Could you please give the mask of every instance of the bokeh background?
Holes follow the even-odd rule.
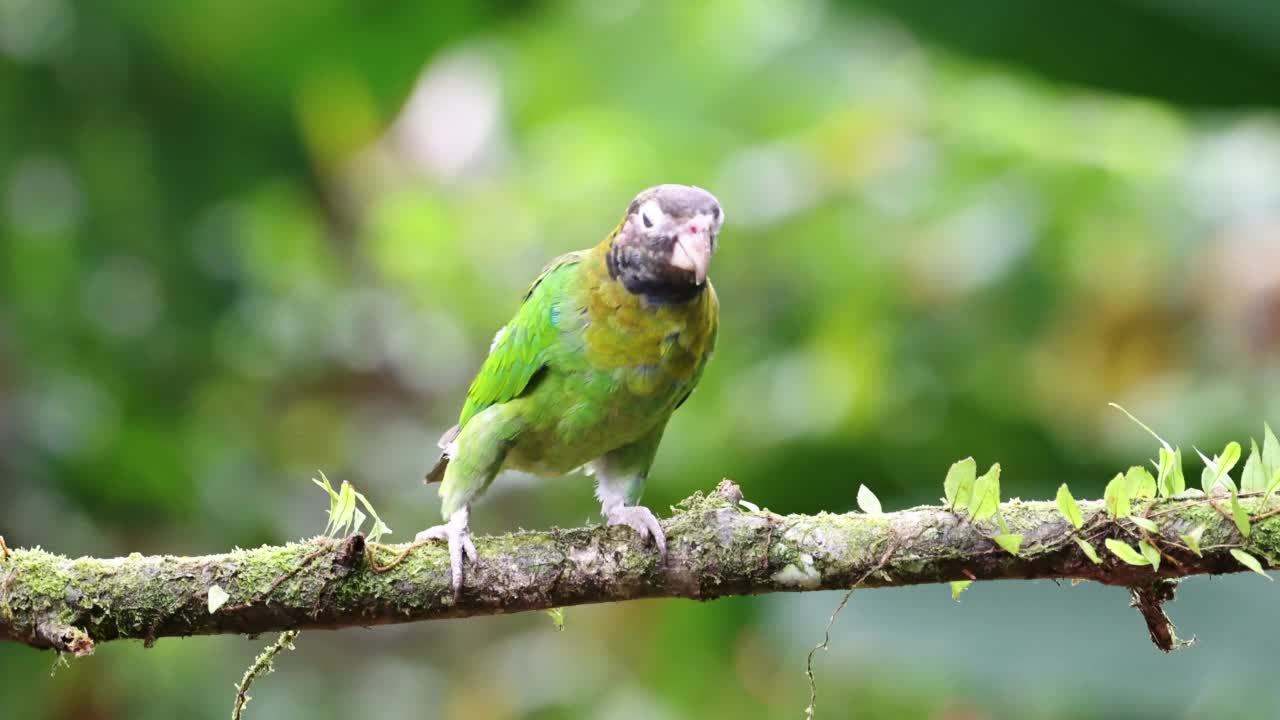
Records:
[[[309,536],[323,529],[326,500],[308,481],[321,469],[366,491],[401,541],[436,520],[438,501],[419,481],[493,335],[546,259],[599,240],[640,188],[663,181],[699,184],[719,194],[729,219],[712,272],[723,304],[721,347],[699,390],[674,419],[645,500],[657,509],[731,476],[753,501],[779,512],[848,511],[864,482],[891,508],[935,500],[948,463],[967,455],[1003,465],[1005,494],[1047,498],[1062,481],[1086,498],[1116,471],[1153,455],[1154,442],[1105,403],[1118,400],[1178,444],[1209,449],[1280,420],[1280,5],[1239,0],[935,3],[919,0],[530,1],[500,3],[0,0],[0,531],[9,543],[73,554],[201,553]],[[829,593],[569,609],[563,633],[543,614],[303,635],[249,707],[254,718],[798,718],[807,698],[802,664],[838,597]],[[859,593],[835,628],[832,651],[817,658],[822,718],[1276,717],[1280,697],[1273,673],[1275,589],[1254,576],[1187,581],[1172,616],[1199,644],[1167,658],[1153,649],[1123,590],[1041,583],[980,583],[956,606],[944,586]],[[238,676],[265,640],[221,637],[112,644],[55,672],[53,655],[0,645],[0,716],[18,719],[226,717]],[[473,517],[478,532],[596,522],[588,480],[500,481]]]

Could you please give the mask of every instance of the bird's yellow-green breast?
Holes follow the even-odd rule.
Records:
[[[523,419],[522,428],[505,464],[509,467],[541,473],[564,473],[641,436],[667,420],[676,407],[692,391],[714,347],[718,323],[718,303],[710,283],[692,300],[676,304],[659,304],[629,292],[609,274],[605,260],[607,243],[556,263],[532,291],[525,305],[555,327],[557,336],[536,359],[546,364],[532,390],[508,403]]]

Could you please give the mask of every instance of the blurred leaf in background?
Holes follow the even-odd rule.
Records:
[[[656,509],[732,476],[751,500],[779,512],[852,511],[860,482],[873,487],[887,510],[930,501],[955,457],[1001,464],[1004,495],[1047,498],[1064,482],[1078,498],[1098,498],[1108,477],[1150,455],[1150,438],[1106,404],[1119,401],[1179,446],[1219,447],[1280,416],[1280,126],[1279,9],[1258,2],[945,5],[904,0],[758,0],[492,3],[219,2],[155,3],[0,0],[0,532],[11,545],[41,545],[61,553],[204,552],[317,534],[325,502],[307,483],[317,468],[353,481],[395,528],[429,525],[437,500],[418,482],[492,336],[547,258],[600,240],[638,189],[663,181],[702,184],[722,199],[729,219],[713,273],[724,311],[718,356],[662,447],[646,501]],[[802,663],[835,599],[820,595],[573,609],[562,633],[539,615],[321,635],[258,688],[252,713],[275,718],[437,713],[446,718],[793,717],[803,705]],[[983,583],[955,606],[943,588],[858,593],[817,672],[834,717],[1131,717],[1169,712],[1255,717],[1280,699],[1261,669],[1272,651],[1254,631],[1272,612],[1264,589],[1190,582],[1173,612],[1202,642],[1158,664],[1119,590]],[[258,646],[232,637],[111,647],[48,678],[48,656],[0,646],[0,694],[16,718],[225,716],[231,684]],[[499,480],[478,532],[596,521],[588,482]],[[1157,681],[1160,697],[1134,696]]]

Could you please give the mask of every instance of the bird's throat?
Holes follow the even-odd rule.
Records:
[[[621,283],[628,292],[644,299],[652,305],[671,305],[688,303],[696,299],[705,291],[706,283],[695,284],[693,273],[672,267],[668,261],[670,253],[654,252],[646,248],[614,243],[608,250],[605,259],[610,278]]]

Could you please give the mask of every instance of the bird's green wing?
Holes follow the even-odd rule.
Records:
[[[518,397],[529,388],[539,373],[545,368],[549,352],[556,343],[561,332],[557,324],[558,305],[567,300],[567,285],[582,257],[581,251],[559,256],[548,265],[530,287],[516,315],[495,337],[488,357],[470,387],[459,421],[459,427],[465,426],[470,419],[487,407]]]

